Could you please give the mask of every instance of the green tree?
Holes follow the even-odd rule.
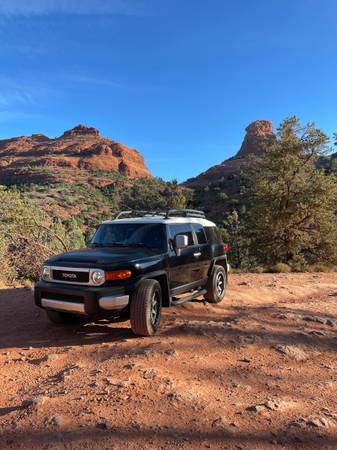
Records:
[[[333,175],[328,176],[314,167],[317,158],[325,153],[328,137],[311,123],[302,127],[295,116],[283,121],[278,130],[276,141],[259,155],[251,159],[245,176],[247,186],[248,204],[251,205],[245,227],[251,243],[250,250],[262,263],[270,265],[280,262],[289,264],[296,268],[301,268],[307,262],[325,261],[335,262],[337,257],[337,229],[336,220],[337,198],[337,181]]]
[[[51,217],[41,208],[36,205],[26,196],[18,192],[10,192],[0,185],[0,274],[9,282],[15,279],[35,279],[39,276],[43,262],[51,255],[66,251],[83,244],[77,225],[72,220],[65,226],[59,218],[55,220]]]

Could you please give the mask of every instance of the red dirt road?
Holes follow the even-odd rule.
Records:
[[[60,326],[49,324],[43,311],[34,307],[30,291],[23,289],[0,289],[0,449],[190,449],[337,449],[337,273],[331,274],[231,275],[227,299],[217,307],[197,300],[165,311],[159,335],[152,338],[136,338],[130,332],[128,322],[112,324],[106,322]]]

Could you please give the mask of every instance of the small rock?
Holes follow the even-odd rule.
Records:
[[[131,426],[134,430],[139,431],[141,430],[141,424],[137,422],[133,422],[132,421]]]
[[[306,423],[309,427],[310,426],[318,428],[327,428],[329,427],[329,423],[326,418],[322,417],[317,417],[319,418],[311,418],[306,421]]]
[[[309,332],[310,335],[319,336],[325,336],[326,334],[324,332],[316,330],[313,330]]]
[[[143,378],[146,379],[153,379],[155,376],[155,371],[153,369],[150,369],[146,370],[143,374]]]
[[[107,420],[104,419],[104,420],[97,423],[96,426],[98,428],[104,430],[111,430],[113,429],[113,425],[111,421]]]
[[[256,405],[252,405],[246,408],[247,411],[257,412],[261,412],[265,410],[265,406],[262,404],[258,404]]]
[[[319,323],[323,324],[327,324],[327,319],[323,317],[317,316],[305,315],[307,316],[302,316],[302,320],[306,321]]]
[[[244,359],[240,359],[239,362],[248,363],[252,362],[251,361],[251,359],[247,358],[242,358]]]
[[[53,425],[57,426],[61,426],[65,423],[64,422],[62,418],[58,416],[54,416],[50,421],[50,424]]]
[[[212,421],[212,427],[216,427],[223,426],[225,422],[224,417],[220,416],[216,418]]]
[[[275,317],[275,318],[279,319],[284,320],[288,319],[289,316],[288,315],[283,313],[278,313],[280,314],[276,314]]]
[[[39,396],[33,397],[24,401],[23,404],[24,407],[33,406],[40,406],[44,404],[49,398],[45,396],[41,395]]]
[[[265,407],[270,410],[279,410],[282,405],[283,404],[279,401],[275,400],[271,400],[264,403],[264,405]]]
[[[167,355],[172,356],[177,354],[177,351],[173,348],[171,349],[166,350],[163,352]]]
[[[170,393],[167,394],[168,399],[175,401],[181,401],[183,400],[182,396],[178,393],[174,392]]]
[[[58,354],[48,354],[50,355],[46,355],[43,359],[44,361],[51,362],[59,359],[60,357],[60,355]]]
[[[127,364],[122,367],[129,370],[132,370],[136,365],[133,363],[127,363]]]
[[[306,353],[301,349],[295,346],[289,345],[281,345],[279,344],[275,346],[275,349],[279,352],[296,360],[297,361],[303,361],[307,359],[308,359],[308,357]]]

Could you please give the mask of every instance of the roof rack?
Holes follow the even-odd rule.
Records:
[[[203,211],[191,209],[168,209],[165,216],[166,218],[173,217],[188,217],[201,218],[205,218],[205,214]]]
[[[120,219],[124,217],[124,216],[129,217],[134,217],[153,216],[165,216],[166,213],[158,211],[138,210],[126,210],[128,211],[123,211],[119,212],[115,219]]]
[[[119,219],[129,217],[133,217],[156,216],[162,216],[166,219],[172,217],[188,217],[201,218],[205,218],[205,213],[202,211],[191,209],[169,209],[165,212],[161,211],[136,210],[135,210],[131,210],[123,211],[119,212],[115,219]]]

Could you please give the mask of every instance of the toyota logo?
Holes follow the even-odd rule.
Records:
[[[76,279],[77,277],[77,275],[73,273],[62,273],[62,277],[65,278],[72,279]]]

